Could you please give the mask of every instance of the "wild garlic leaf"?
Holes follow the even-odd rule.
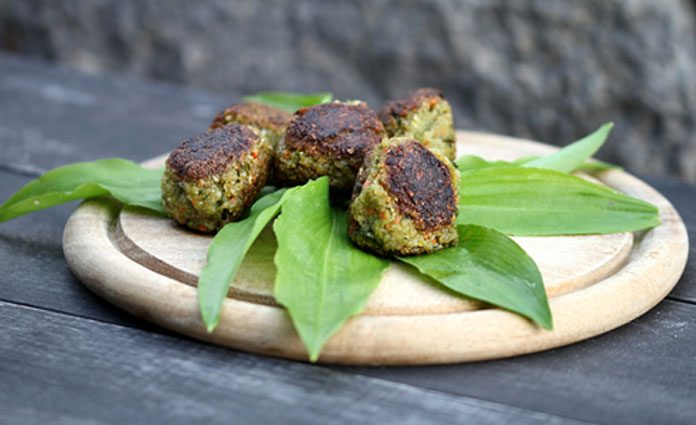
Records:
[[[207,263],[199,277],[197,293],[201,315],[208,332],[212,332],[219,323],[221,309],[228,292],[231,283],[234,279],[246,254],[263,229],[279,212],[287,192],[284,188],[265,195],[257,200],[250,209],[249,215],[243,220],[225,225],[214,237],[208,249],[207,256]]]
[[[605,124],[589,135],[564,147],[552,154],[540,157],[525,157],[512,161],[489,161],[474,155],[465,155],[458,158],[455,162],[459,170],[463,171],[486,168],[497,168],[515,166],[550,169],[568,173],[576,171],[597,172],[619,167],[608,163],[589,159],[606,141],[613,127],[613,122]]]
[[[455,160],[455,164],[460,171],[468,171],[486,168],[497,168],[518,166],[532,159],[535,159],[539,157],[524,157],[514,161],[510,161],[496,160],[490,161],[475,155],[463,155]]]
[[[22,215],[79,199],[110,195],[125,204],[139,206],[161,213],[166,214],[161,201],[161,181],[163,170],[147,169],[131,161],[120,159],[104,159],[99,161],[74,163],[51,170],[26,185],[0,206],[0,223]]]
[[[455,163],[460,171],[468,171],[485,168],[496,168],[522,166],[526,163],[541,158],[537,156],[522,157],[514,161],[508,161],[498,160],[488,161],[481,157],[474,155],[463,155],[456,160]],[[591,174],[614,169],[618,170],[622,167],[606,162],[592,159],[584,162],[571,171],[576,172],[583,172]]]
[[[426,255],[403,257],[398,259],[416,268],[423,274],[429,276],[446,287],[463,296],[488,303],[519,314],[528,318],[549,330],[553,327],[551,314],[540,271],[533,260],[512,239],[492,229],[473,225],[459,225],[457,229],[459,234],[459,242],[457,246]]]
[[[556,171],[533,168],[510,167],[506,168],[487,168],[460,173],[458,224],[473,224],[492,228],[506,234],[521,235],[556,235],[614,233],[640,230],[656,226],[660,221],[657,208],[650,203],[627,196],[607,187],[590,182],[578,177]]]
[[[609,122],[604,124],[592,133],[550,155],[544,156],[530,161],[523,164],[524,167],[550,169],[567,173],[572,172],[598,151],[607,139],[613,128],[613,123]]]
[[[333,99],[333,95],[327,92],[323,92],[306,94],[285,92],[262,92],[243,97],[243,100],[250,102],[256,102],[261,103],[281,109],[291,113],[301,108],[329,102]]]
[[[277,269],[275,285],[275,299],[285,307],[308,352],[310,360],[316,362],[322,348],[332,335],[340,329],[349,317],[359,313],[364,309],[368,298],[380,281],[382,273],[388,266],[388,261],[365,252],[355,247],[347,237],[346,211],[330,207],[328,180],[325,176],[295,189],[286,197],[281,214],[273,224],[278,244],[278,248],[274,259]]]

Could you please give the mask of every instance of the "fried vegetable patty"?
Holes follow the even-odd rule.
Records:
[[[414,255],[428,253],[457,244],[456,220],[458,201],[458,173],[450,161],[439,152],[430,150],[418,141],[409,137],[386,139],[374,148],[366,160],[358,175],[349,207],[348,232],[350,238],[357,246],[381,255]]]
[[[279,141],[276,152],[275,182],[280,185],[290,186],[303,184],[308,181],[323,176],[328,176],[333,191],[350,193],[355,181],[355,177],[367,154],[385,135],[383,125],[372,110],[363,101],[326,103],[298,110],[294,115],[283,138]]]
[[[386,102],[379,111],[378,116],[383,123],[389,137],[408,137],[416,139],[432,150],[438,150],[453,162],[456,154],[456,136],[451,107],[440,90],[429,88],[421,88],[410,93],[403,97]]]
[[[227,223],[238,220],[266,184],[269,172],[271,154],[257,134],[245,125],[230,124],[187,140],[172,151],[166,162],[162,183],[163,204],[171,216],[180,223],[201,232],[212,232],[218,230]]]

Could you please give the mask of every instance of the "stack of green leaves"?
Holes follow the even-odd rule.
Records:
[[[552,329],[552,318],[541,275],[536,264],[508,235],[569,235],[626,232],[650,228],[659,224],[657,207],[571,174],[576,171],[596,172],[613,168],[610,164],[587,160],[605,143],[613,124],[605,124],[592,134],[548,156],[522,159],[513,162],[490,161],[474,156],[462,156],[455,162],[460,171],[458,232],[460,241],[457,246],[426,255],[392,258],[406,264],[462,297],[478,300],[523,316],[546,329]],[[201,316],[209,332],[213,332],[219,322],[222,305],[245,255],[263,229],[272,222],[278,245],[274,260],[277,270],[274,293],[276,300],[285,307],[313,362],[318,359],[322,348],[350,317],[360,313],[390,263],[387,259],[364,252],[353,245],[347,235],[346,212],[330,205],[328,179],[323,177],[304,185],[267,193],[254,203],[245,219],[227,225],[215,235],[208,250],[207,264],[199,277],[198,294]],[[57,168],[30,182],[0,207],[0,221],[76,199],[110,195],[125,204],[141,206],[162,213],[160,186],[162,170],[149,170],[126,160],[110,159]],[[331,100],[331,95],[324,93],[307,96],[277,92],[254,95],[246,98],[291,110]]]

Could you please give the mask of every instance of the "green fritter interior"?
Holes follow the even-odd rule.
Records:
[[[452,161],[456,158],[456,136],[451,107],[445,99],[437,97],[426,99],[415,109],[409,112],[404,116],[392,115],[384,120],[385,128],[390,137],[408,137],[416,139],[429,148],[439,151]]]

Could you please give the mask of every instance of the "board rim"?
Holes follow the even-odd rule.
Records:
[[[319,359],[320,363],[376,365],[436,364],[493,359],[535,352],[570,344],[607,332],[640,316],[660,302],[676,284],[684,269],[688,254],[688,240],[685,226],[673,206],[655,189],[624,171],[614,170],[602,174],[602,181],[615,188],[650,201],[659,207],[662,224],[644,234],[641,240],[636,240],[631,257],[615,274],[584,289],[551,298],[549,303],[554,316],[555,331],[545,332],[519,316],[497,309],[409,316],[403,315],[375,315],[354,317],[326,344]],[[109,198],[85,201],[71,216],[65,228],[63,246],[66,259],[73,273],[93,292],[130,313],[174,331],[205,341],[241,350],[306,361],[307,354],[284,309],[231,298],[224,300],[219,327],[209,335],[199,317],[195,287],[159,274],[132,260],[117,248],[110,236],[121,207]],[[540,143],[502,136],[459,131],[463,137],[493,137],[500,141],[512,141],[550,150],[554,148]],[[645,271],[659,272],[647,277]],[[669,236],[669,245],[660,247]]]

